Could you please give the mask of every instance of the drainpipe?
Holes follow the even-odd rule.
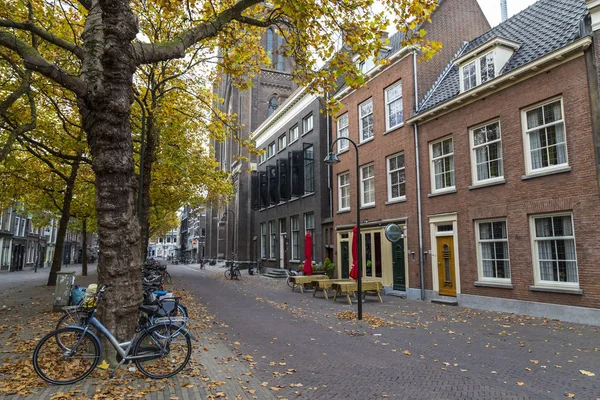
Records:
[[[328,165],[327,172],[328,185],[329,197],[329,207],[330,217],[333,217],[333,205],[332,182],[332,167]],[[327,152],[330,148],[331,138],[332,134],[330,130],[331,129],[330,122],[331,118],[328,109],[326,113],[327,147],[326,146]],[[326,97],[327,101],[329,96],[327,92]]]
[[[413,125],[414,131],[415,156],[416,178],[417,202],[417,218],[419,242],[419,260],[420,276],[421,300],[425,300],[424,275],[424,263],[423,256],[424,252],[423,245],[422,211],[420,179],[420,161],[419,150],[418,127],[416,121]],[[414,109],[416,114],[418,107],[419,98],[418,97],[417,57],[417,52],[413,52],[414,91],[415,105]]]

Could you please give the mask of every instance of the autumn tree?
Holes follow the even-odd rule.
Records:
[[[158,1],[182,17],[179,33],[162,42],[153,42],[153,38],[139,31],[139,16],[143,11],[143,3],[124,0],[80,0],[76,4],[68,0],[31,3],[32,14],[27,12],[28,5],[14,0],[0,0],[0,47],[18,57],[27,69],[52,80],[76,96],[82,123],[90,149],[96,185],[96,211],[101,259],[98,268],[100,283],[111,282],[115,287],[108,292],[101,310],[102,321],[122,340],[131,336],[137,321],[137,307],[141,300],[140,265],[140,232],[135,203],[136,182],[130,116],[133,99],[133,76],[140,66],[184,57],[197,46],[223,49],[218,63],[220,70],[234,77],[239,77],[252,72],[265,56],[258,39],[267,26],[276,26],[285,39],[284,52],[295,59],[295,77],[299,83],[308,85],[310,91],[324,93],[344,73],[349,85],[358,86],[361,75],[354,66],[353,55],[363,59],[375,57],[383,46],[381,33],[391,21],[401,30],[408,32],[429,17],[436,4],[436,0],[381,0],[383,11],[373,11],[374,0],[323,0],[318,2],[280,0]],[[338,36],[349,51],[339,53],[332,38]],[[328,69],[316,69],[316,60],[328,60]],[[31,45],[32,35],[41,41],[38,49]],[[415,44],[419,37],[407,34],[406,41]]]

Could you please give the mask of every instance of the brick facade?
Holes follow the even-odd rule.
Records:
[[[424,249],[431,249],[436,245],[431,243],[426,217],[442,213],[457,213],[460,283],[461,293],[466,294],[589,307],[600,307],[600,293],[596,288],[600,273],[597,267],[600,250],[597,245],[600,238],[597,223],[600,219],[600,201],[598,194],[590,110],[587,106],[589,99],[585,61],[582,56],[435,119],[419,125],[419,131],[424,224]],[[583,295],[540,292],[529,290],[534,284],[534,266],[530,226],[530,215],[566,212],[573,214],[579,283]],[[570,171],[531,179],[521,179],[525,174],[525,163],[521,114],[521,110],[537,103],[557,97],[563,98],[565,127]],[[473,286],[478,279],[475,230],[475,220],[507,218],[512,289]],[[500,120],[505,184],[468,190],[472,186],[469,128],[491,120]],[[431,142],[449,135],[453,137],[456,193],[427,198],[431,191],[429,146]],[[433,289],[432,274],[435,260],[430,259],[425,271],[426,289]]]

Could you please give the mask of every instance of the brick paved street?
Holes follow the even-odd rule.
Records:
[[[78,398],[130,398],[137,394],[149,399],[206,399],[210,398],[247,399],[376,399],[385,398],[408,399],[563,399],[573,395],[578,399],[600,399],[600,328],[492,312],[483,312],[385,296],[383,305],[370,296],[364,304],[365,321],[359,323],[336,317],[336,313],[356,310],[356,304],[350,306],[343,300],[326,300],[319,294],[292,292],[285,283],[243,273],[242,281],[225,281],[222,268],[215,266],[200,271],[197,265],[169,266],[175,286],[193,294],[200,307],[192,316],[199,320],[192,330],[200,341],[194,344],[194,362],[184,373],[170,380],[148,382],[126,371],[123,380],[108,381],[99,376],[68,387],[48,386],[35,379],[22,380],[39,386],[26,396],[10,395],[5,398],[49,399],[57,392],[71,392]],[[43,274],[25,273],[0,275],[0,341],[12,344],[1,349],[4,366],[0,363],[0,380],[26,368],[30,354],[24,354],[22,362],[12,350],[16,337],[30,339],[40,336],[44,319],[56,320],[59,315],[47,313],[53,290],[44,286]],[[85,284],[94,280],[95,275],[85,278],[78,277],[77,282]],[[132,389],[120,391],[114,385],[119,382]],[[11,326],[26,326],[13,335]],[[593,372],[595,376],[582,375],[580,370]]]

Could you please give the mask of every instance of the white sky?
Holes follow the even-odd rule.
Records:
[[[493,27],[497,25],[501,22],[501,13],[500,0],[478,0],[479,5],[487,18],[491,26]],[[510,18],[513,15],[526,8],[530,5],[536,2],[536,0],[507,0],[508,17]]]

